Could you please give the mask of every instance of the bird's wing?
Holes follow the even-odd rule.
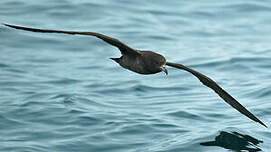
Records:
[[[58,33],[69,34],[76,35],[74,34],[83,35],[94,36],[101,39],[106,42],[116,47],[120,50],[122,54],[129,55],[140,55],[140,52],[128,46],[122,42],[117,39],[111,37],[98,33],[94,32],[90,32],[74,31],[66,31],[58,30],[42,29],[32,28],[19,26],[7,24],[3,24],[6,26],[17,29],[22,30],[35,32],[50,33]]]
[[[214,81],[210,78],[196,71],[181,64],[171,63],[172,62],[167,62],[166,65],[180,69],[184,70],[189,72],[195,76],[206,86],[210,88],[214,91],[226,102],[241,113],[243,114],[252,120],[259,123],[267,128],[267,126],[255,116],[250,112],[235,99],[223,89]]]

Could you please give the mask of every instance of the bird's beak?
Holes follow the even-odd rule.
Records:
[[[168,75],[168,73],[167,69],[163,66],[162,65],[161,69],[164,73],[165,72],[166,75]]]

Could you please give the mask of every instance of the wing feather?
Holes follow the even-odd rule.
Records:
[[[166,65],[176,68],[184,70],[189,72],[195,76],[206,86],[210,88],[214,91],[226,102],[238,111],[246,116],[252,120],[259,123],[267,128],[267,126],[255,116],[250,112],[235,99],[228,93],[222,88],[214,81],[210,78],[196,71],[181,64],[171,63],[172,62],[167,62]]]
[[[130,47],[122,42],[115,38],[110,37],[99,33],[93,32],[74,31],[68,31],[58,30],[44,29],[32,28],[20,26],[13,25],[7,24],[2,24],[4,25],[13,28],[21,30],[36,32],[47,33],[58,33],[69,34],[76,35],[74,34],[83,35],[94,36],[116,47],[120,50],[122,54],[129,55],[140,55],[140,53],[134,49]]]

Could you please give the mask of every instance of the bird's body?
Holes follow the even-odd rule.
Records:
[[[250,112],[235,99],[223,89],[214,81],[210,78],[192,69],[181,64],[167,62],[165,58],[161,55],[157,53],[150,51],[143,51],[134,49],[123,43],[117,39],[98,33],[92,32],[65,31],[57,30],[40,29],[4,24],[6,26],[17,29],[35,32],[50,33],[55,33],[74,34],[94,36],[101,39],[106,42],[118,48],[122,55],[120,58],[110,58],[117,62],[120,66],[124,68],[140,74],[154,74],[162,71],[168,73],[165,65],[184,70],[192,74],[196,77],[206,86],[210,88],[215,92],[226,102],[234,108],[252,120],[259,123],[264,126],[267,127],[266,125]]]
[[[119,63],[122,67],[137,73],[142,74],[154,74],[162,71],[162,68],[165,67],[166,62],[165,58],[161,55],[151,51],[138,51],[140,55],[132,56],[127,55],[123,55],[120,59]]]
[[[118,63],[119,63],[120,66],[124,68],[140,74],[154,74],[162,71],[166,64],[166,61],[164,57],[159,54],[156,53],[151,51],[143,51],[137,50],[138,54],[136,55],[123,55],[119,58],[110,58],[112,59]],[[156,67],[158,68],[153,68]]]

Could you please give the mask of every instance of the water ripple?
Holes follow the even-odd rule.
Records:
[[[161,151],[170,152],[183,151],[196,152],[227,151],[226,147],[235,151],[227,141],[240,137],[251,137],[264,141],[256,146],[263,151],[269,151],[271,143],[269,131],[246,118],[226,104],[211,90],[200,83],[197,79],[187,72],[168,67],[169,75],[160,73],[148,76],[136,74],[121,67],[107,58],[120,56],[119,50],[94,37],[74,35],[35,33],[16,30],[0,25],[0,104],[0,126],[1,144],[0,151],[47,151],[66,152],[82,151],[117,152],[121,151],[130,152],[146,152]],[[270,34],[270,2],[253,0],[248,2],[244,1],[178,1],[129,1],[125,0],[113,1],[89,1],[87,0],[58,2],[60,1],[7,0],[0,2],[0,17],[4,23],[52,29],[56,29],[101,32],[125,42],[134,48],[152,50],[165,55],[168,61],[181,63],[205,74],[213,79],[258,117],[269,126],[270,116],[270,57]],[[204,146],[199,143],[215,141],[216,145],[210,146]],[[241,143],[248,142],[247,138],[238,138]]]

